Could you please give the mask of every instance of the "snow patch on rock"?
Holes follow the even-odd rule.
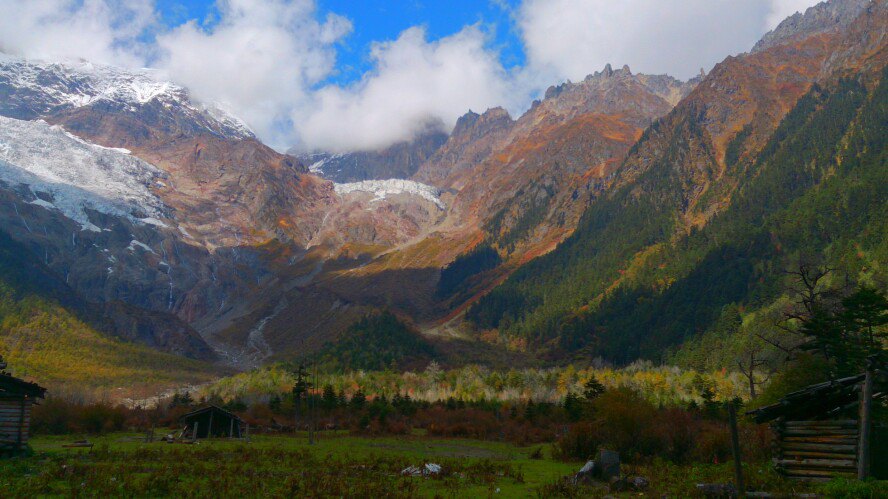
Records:
[[[129,244],[126,249],[132,252],[134,252],[137,246],[145,251],[156,254],[156,252],[146,244],[134,239]]]
[[[344,156],[343,154],[334,154],[332,155],[324,153],[309,155],[305,158],[313,162],[308,167],[310,172],[319,175],[323,176],[325,173],[323,169],[326,164],[330,162],[338,159]]]
[[[354,192],[364,192],[374,195],[373,201],[378,201],[383,200],[392,195],[405,194],[417,196],[427,200],[435,204],[439,209],[443,210],[447,207],[440,198],[440,191],[436,188],[432,186],[414,181],[399,179],[389,179],[385,180],[371,180],[349,183],[334,183],[334,191],[341,196]]]

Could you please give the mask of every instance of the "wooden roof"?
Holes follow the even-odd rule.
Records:
[[[209,405],[183,415],[180,419],[188,419],[192,417],[200,415],[207,412],[214,412],[221,413],[238,421],[242,422],[242,420],[235,414],[231,412],[214,405]]]
[[[13,376],[5,372],[0,371],[0,398],[4,398],[13,397],[18,398],[23,396],[44,398],[46,389],[34,383],[28,382]]]
[[[836,417],[844,410],[851,407],[859,402],[859,385],[865,378],[865,373],[848,377],[811,385],[803,389],[786,395],[776,403],[747,412],[746,414],[755,416],[755,422],[762,423],[772,421],[779,418],[794,421],[828,419]],[[885,375],[885,371],[876,371],[875,386],[873,398],[877,399],[888,395],[888,379]]]

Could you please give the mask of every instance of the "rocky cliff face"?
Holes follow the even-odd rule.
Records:
[[[502,146],[513,126],[514,122],[507,111],[502,108],[492,108],[479,115],[471,111],[459,118],[447,141],[415,172],[414,179],[447,189],[458,189],[461,177],[489,157],[494,151]]]

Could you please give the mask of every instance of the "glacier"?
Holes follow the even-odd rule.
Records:
[[[55,209],[80,224],[83,230],[101,231],[89,220],[87,209],[115,216],[124,217],[138,224],[162,225],[168,211],[162,201],[152,193],[150,188],[164,178],[164,172],[122,150],[95,145],[73,136],[58,126],[52,126],[42,121],[25,121],[0,116],[0,181],[11,186],[27,188],[35,198],[31,203],[49,209]]]
[[[369,193],[375,196],[373,201],[383,200],[390,195],[405,194],[414,195],[425,199],[435,204],[439,209],[443,210],[447,207],[440,198],[440,190],[435,187],[425,184],[413,181],[400,179],[388,179],[384,180],[370,180],[348,183],[334,183],[334,191],[341,196],[354,192],[364,192]]]

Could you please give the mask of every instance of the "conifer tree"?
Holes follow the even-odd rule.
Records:
[[[593,375],[591,375],[584,385],[584,389],[583,394],[587,401],[591,401],[595,399],[599,396],[603,394],[606,390],[603,384]]]

